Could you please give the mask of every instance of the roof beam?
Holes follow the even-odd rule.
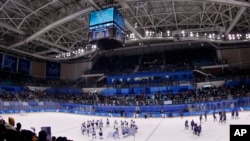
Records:
[[[39,41],[44,43],[55,47],[66,51],[72,51],[69,49],[64,47],[57,44],[51,42],[47,40],[45,40],[41,38],[35,38],[35,40]]]
[[[243,13],[244,13],[247,8],[245,7],[241,7],[239,11],[238,10],[237,14],[227,29],[225,33],[225,36],[227,36],[231,31],[237,23],[241,17]]]
[[[3,27],[7,29],[8,30],[18,33],[22,35],[25,35],[25,32],[21,30],[19,30],[15,28],[14,27],[9,25],[2,22],[0,22],[0,27]]]
[[[204,2],[219,3],[228,4],[236,6],[245,7],[249,7],[250,5],[250,3],[246,1],[242,1],[230,0],[173,0],[171,1],[185,2],[189,1],[190,2]],[[144,2],[151,1],[153,0],[123,0],[126,2]],[[160,1],[164,2],[167,0],[157,0],[158,2]]]
[[[52,0],[52,1],[40,7],[34,11],[33,11],[22,19],[21,23],[20,23],[17,28],[18,30],[26,19],[40,10],[55,2],[58,0]]]
[[[27,38],[23,41],[21,41],[10,46],[7,48],[14,48],[18,46],[22,45],[33,40],[41,35],[46,32],[64,23],[74,19],[75,18],[81,15],[85,14],[90,11],[94,9],[92,7],[88,7],[90,8],[87,8],[83,10],[77,12],[62,18],[63,19],[60,19],[48,25],[35,33]]]
[[[7,0],[0,8],[0,12],[4,7],[10,0]]]
[[[61,53],[59,50],[52,48],[51,49],[39,52],[38,52],[34,54],[40,55],[52,52],[58,52],[59,53],[60,52]]]
[[[242,1],[230,0],[200,0],[198,1],[204,2],[220,3],[228,4],[236,6],[245,7],[249,7],[250,5],[250,3],[249,3],[245,1],[246,2]],[[193,1],[197,1],[198,0],[191,0]]]
[[[133,33],[134,33],[135,36],[139,39],[143,39],[143,38],[140,33],[138,33],[134,27],[126,20],[128,19],[124,19],[126,27]],[[119,0],[118,3],[124,8],[129,8],[129,6],[126,2],[125,0]]]
[[[11,31],[21,34],[21,35],[25,35],[25,32],[21,30],[15,28],[4,23],[0,22],[0,27],[3,27]],[[54,43],[52,43],[46,40],[39,38],[36,39],[39,41],[47,44],[61,49],[66,51],[70,51],[70,50],[64,47]]]
[[[14,51],[15,52],[20,53],[34,57],[47,60],[49,59],[45,57],[40,55],[29,53],[26,52],[21,50],[14,49],[10,49],[10,51]],[[0,45],[0,48],[6,49],[7,47],[8,46]]]
[[[178,24],[176,12],[175,7],[174,1],[172,1],[172,5],[173,11],[175,22],[176,30],[178,30]]]

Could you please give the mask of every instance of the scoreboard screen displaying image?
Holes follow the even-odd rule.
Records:
[[[104,9],[97,11],[91,12],[90,15],[90,21],[89,25],[90,27],[93,26],[100,24],[101,24],[114,21],[114,8],[112,7],[113,8]]]
[[[112,7],[110,8],[104,9],[97,11],[91,12],[90,14],[90,18],[89,27],[95,26],[98,25],[107,23],[111,22],[115,22],[123,31],[125,27],[124,17],[119,13],[119,12],[116,8]]]
[[[89,28],[89,33],[88,38],[90,44],[95,44],[97,43],[102,46],[106,46],[113,44],[113,47],[119,47],[124,45],[125,37],[125,31],[124,33],[125,25],[124,19],[123,17],[115,7],[110,7],[112,8],[101,9],[103,10],[94,11],[90,13]]]
[[[124,31],[125,27],[124,17],[121,15],[117,9],[114,9],[114,21],[121,29],[122,30]]]

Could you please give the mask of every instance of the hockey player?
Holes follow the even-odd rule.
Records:
[[[91,127],[87,127],[86,130],[86,132],[89,138],[90,128]]]
[[[188,121],[187,119],[185,122],[185,128],[188,129],[189,128]]]
[[[118,128],[116,128],[113,134],[114,139],[115,138],[119,138],[119,132]]]
[[[194,127],[194,121],[192,119],[191,124],[191,128],[193,131]]]
[[[233,109],[231,113],[231,118],[234,119],[235,111]]]
[[[118,128],[118,123],[116,119],[114,122],[114,129]]]
[[[219,123],[222,123],[223,117],[223,113],[221,112],[219,112]]]
[[[237,109],[235,112],[235,119],[239,119],[239,114]]]
[[[199,118],[200,120],[200,125],[201,123],[203,118],[202,115],[202,113]]]
[[[92,128],[92,137],[93,139],[96,138],[96,132],[95,128]]]
[[[96,120],[95,125],[96,125],[96,129],[100,128],[98,127],[99,123],[99,120]]]
[[[103,133],[102,128],[100,128],[99,133],[100,139],[103,139]]]
[[[207,112],[204,113],[205,121],[207,121]]]
[[[131,120],[131,124],[130,122],[131,126],[129,127],[134,128],[135,124],[135,121]]]
[[[121,128],[124,128],[124,123],[121,119]]]
[[[197,133],[197,124],[195,123],[194,122],[193,133],[194,134],[196,135]]]
[[[128,133],[127,129],[128,130],[127,128],[122,128],[122,132],[123,136],[127,134]]]
[[[126,120],[125,122],[125,127],[128,128],[128,124],[129,124]]]
[[[196,129],[198,137],[200,135],[201,131],[201,125],[200,125],[196,127],[198,129]]]
[[[82,133],[83,135],[86,130],[86,127],[85,122],[83,122],[81,128]]]
[[[107,117],[106,123],[106,127],[109,127],[109,119]]]
[[[99,121],[99,128],[103,128],[103,122],[101,118]]]
[[[213,114],[214,122],[217,121],[217,118],[214,111]]]
[[[138,127],[138,126],[134,124],[133,128],[134,126],[134,130],[135,128],[137,131]]]
[[[91,123],[91,127],[94,128],[95,122],[94,120],[90,121]]]
[[[226,113],[224,113],[223,116],[223,123],[226,123]]]

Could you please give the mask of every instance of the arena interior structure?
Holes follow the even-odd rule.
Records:
[[[93,115],[107,116],[108,115],[133,117],[136,112],[139,117],[149,116],[160,117],[164,112],[167,116],[194,115],[206,111],[210,113],[214,111],[224,110],[229,111],[236,108],[241,108],[248,110],[250,105],[249,90],[250,81],[249,77],[250,59],[250,2],[246,0],[41,0],[0,0],[0,61],[1,65],[0,106],[1,113],[35,112],[46,111],[57,111]],[[118,33],[101,25],[101,29],[95,30],[91,25],[91,13],[113,7],[123,21],[119,24],[114,17],[112,25],[123,25],[122,30]],[[121,44],[113,44],[113,42],[98,42],[103,39],[114,40]],[[100,24],[96,23],[92,25],[99,28]],[[104,18],[109,15],[100,15]],[[95,38],[95,43],[91,40]]]

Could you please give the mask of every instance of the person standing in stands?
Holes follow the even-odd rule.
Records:
[[[38,133],[38,141],[47,141],[47,135],[46,131],[42,130]]]
[[[54,136],[53,135],[51,141],[56,141],[56,137]]]
[[[19,133],[21,130],[21,123],[17,123],[16,125],[16,129]]]

